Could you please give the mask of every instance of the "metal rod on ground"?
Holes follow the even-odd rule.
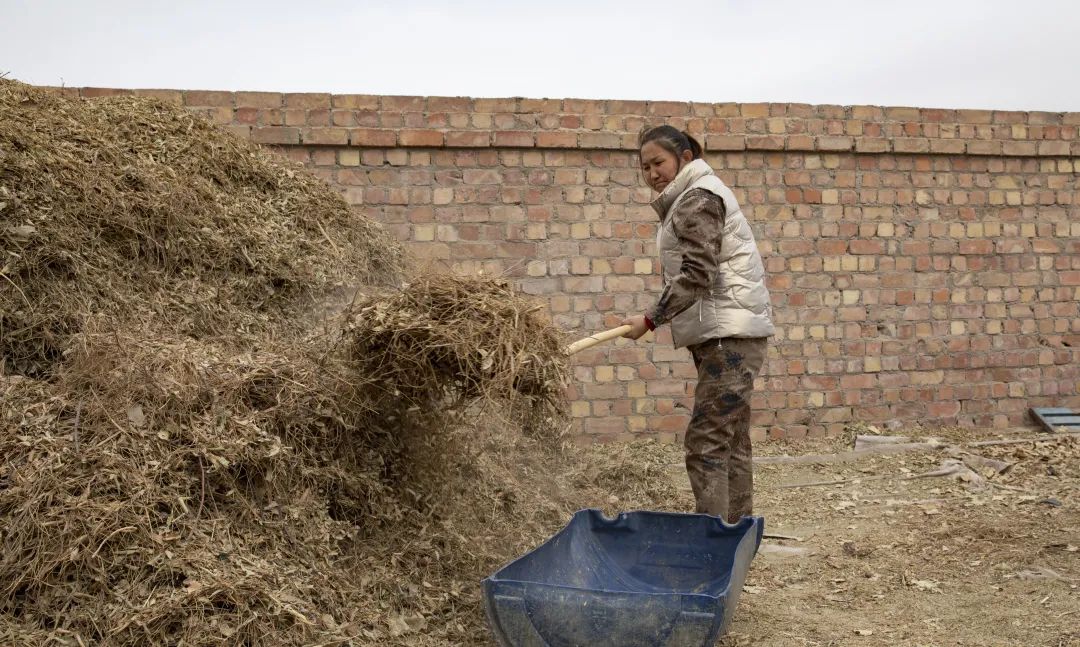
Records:
[[[569,345],[565,350],[566,355],[572,355],[578,352],[609,340],[623,336],[633,328],[629,325],[625,325],[605,331],[604,331],[577,341]]]

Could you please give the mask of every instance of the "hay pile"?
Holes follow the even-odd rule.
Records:
[[[327,292],[357,283],[386,283],[400,268],[400,246],[376,224],[353,213],[343,201],[316,178],[239,138],[223,136],[211,123],[175,106],[132,97],[79,101],[0,78],[0,284],[0,350],[9,372],[46,378],[89,316],[127,325],[151,322],[163,332],[198,338],[294,329],[298,314]]]
[[[511,283],[497,278],[465,277],[433,272],[420,275],[394,295],[363,299],[350,310],[347,329],[352,342],[349,358],[360,374],[380,377],[381,392],[389,399],[422,411],[459,410],[477,401],[519,404],[516,418],[534,430],[558,434],[565,408],[562,396],[567,377],[566,366],[560,359],[565,341],[541,315],[541,306],[516,294]]]
[[[228,136],[178,108],[137,98],[75,100],[0,79],[0,471],[0,644],[51,645],[456,645],[485,643],[476,583],[484,574],[552,531],[583,503],[579,494],[563,492],[550,475],[578,469],[550,440],[561,428],[561,339],[530,303],[499,280],[419,275],[398,292],[386,289],[405,270],[398,246],[326,187],[283,160]],[[363,292],[341,316],[313,328],[311,312],[356,285]],[[524,436],[513,420],[546,431]]]
[[[205,343],[151,341],[92,334],[55,384],[15,376],[0,380],[3,402],[0,480],[0,581],[5,587],[0,609],[0,644],[99,643],[108,635],[112,644],[234,644],[271,645],[336,644],[351,637],[358,644],[416,644],[418,630],[443,638],[431,644],[468,644],[476,638],[481,617],[474,584],[485,572],[566,519],[570,506],[535,500],[545,487],[521,485],[522,460],[559,463],[545,446],[532,446],[517,456],[509,447],[531,442],[508,428],[487,424],[465,433],[460,418],[444,414],[435,428],[409,420],[375,419],[353,393],[348,363],[281,346],[241,353]],[[552,469],[535,467],[531,479],[544,478]]]

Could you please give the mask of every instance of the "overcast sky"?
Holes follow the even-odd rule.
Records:
[[[1080,2],[1065,0],[698,0],[687,2],[623,0],[448,1],[290,0],[0,0],[0,73],[30,83],[49,85],[506,97],[802,102],[962,108],[1080,111]]]

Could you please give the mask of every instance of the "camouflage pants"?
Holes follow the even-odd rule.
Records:
[[[767,350],[767,338],[724,338],[719,345],[713,340],[690,346],[698,373],[693,412],[685,434],[686,467],[695,497],[697,512],[718,516],[732,522],[752,513],[752,450],[750,438],[750,398],[754,380],[762,368]]]

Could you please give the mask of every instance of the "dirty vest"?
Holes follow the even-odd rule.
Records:
[[[726,212],[717,269],[707,294],[694,305],[675,316],[670,322],[674,345],[678,348],[717,338],[732,337],[750,338],[774,335],[769,294],[764,282],[764,267],[751,229],[733,193],[713,172],[704,160],[695,160],[685,166],[672,183],[671,192],[665,191],[651,204],[662,218],[657,237],[657,245],[665,287],[681,271],[682,256],[672,217],[686,193],[695,188],[704,189],[722,198]]]

